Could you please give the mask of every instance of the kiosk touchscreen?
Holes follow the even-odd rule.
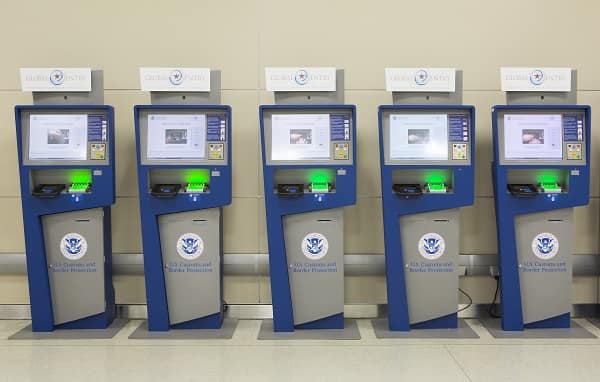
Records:
[[[114,148],[113,142],[114,120],[112,106],[17,106],[15,110],[25,239],[33,331],[51,331],[55,329],[98,329],[108,327],[115,316],[114,292],[112,282],[110,207],[115,201]]]
[[[470,106],[440,106],[391,105],[379,107],[380,156],[381,166],[389,321],[389,329],[406,331],[412,328],[457,328],[459,242],[459,207],[472,205],[474,195],[474,108]]]
[[[570,327],[573,231],[573,207],[586,205],[589,201],[590,106],[558,105],[542,106],[512,105],[494,107],[492,115],[494,147],[494,161],[492,165],[494,185],[500,266],[500,286],[502,310],[502,325],[504,330],[522,330],[526,328]]]
[[[205,328],[221,328],[223,319],[222,284],[222,206],[231,204],[231,111],[229,106],[187,105],[148,105],[134,107],[135,120],[142,233],[148,314],[148,328],[152,331],[164,331],[174,328],[200,329]]]
[[[343,251],[343,206],[354,205],[356,198],[355,147],[355,107],[350,105],[311,106],[307,105],[260,106],[265,199],[267,220],[270,271],[275,331],[292,331],[299,329],[343,328],[344,290]]]

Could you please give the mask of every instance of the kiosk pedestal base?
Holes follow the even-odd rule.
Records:
[[[138,327],[128,338],[131,339],[183,339],[199,340],[206,339],[231,339],[233,336],[239,320],[231,319],[225,319],[220,329],[174,329],[167,331],[149,331],[147,321],[142,322]]]
[[[85,340],[96,339],[112,339],[128,322],[128,320],[122,319],[115,319],[107,328],[103,329],[57,329],[51,332],[33,332],[30,324],[8,338],[10,340],[40,340],[44,339],[59,340],[64,340],[81,339]]]
[[[576,338],[583,339],[590,338],[595,339],[597,337],[574,321],[571,319],[571,328],[565,328],[533,329],[526,329],[522,331],[504,331],[501,326],[501,319],[487,319],[482,321],[483,325],[494,338],[508,338],[539,339]]]
[[[409,331],[393,331],[389,330],[389,324],[387,319],[375,319],[371,321],[375,334],[378,339],[393,338],[420,339],[418,338],[465,339],[480,338],[471,327],[462,319],[458,319],[458,328],[434,329],[412,329]]]
[[[361,337],[355,320],[346,319],[344,322],[344,329],[298,329],[293,332],[275,332],[274,329],[272,320],[263,320],[258,336],[258,340],[360,340]]]

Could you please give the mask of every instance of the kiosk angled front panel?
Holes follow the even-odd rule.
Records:
[[[343,242],[343,212],[341,208],[291,215],[283,217],[286,252],[290,275],[290,282],[295,326],[343,313],[344,291]]]
[[[219,208],[209,209],[163,215],[158,217],[162,254],[165,276],[165,285],[169,310],[169,320],[172,325],[211,315],[220,312],[221,306],[220,293],[215,293],[220,283],[220,266],[221,246],[219,233],[221,213]]]
[[[519,278],[521,289],[521,296],[523,307],[523,323],[527,324],[566,314],[571,310],[572,255],[573,219],[573,208],[566,208],[552,211],[515,216],[515,227],[517,250],[519,265]]]
[[[103,212],[101,208],[47,215],[42,217],[42,221],[49,275],[54,323],[58,325],[102,313],[106,306],[105,293],[104,288],[100,287],[104,282],[104,273]]]
[[[408,314],[411,325],[457,313],[459,247],[459,228],[460,222],[458,209],[451,209],[419,214],[400,216],[402,250],[406,272],[406,290],[408,301]]]

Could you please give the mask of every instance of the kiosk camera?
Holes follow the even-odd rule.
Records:
[[[470,106],[442,105],[391,105],[379,107],[380,158],[381,166],[389,324],[390,330],[408,331],[412,328],[457,328],[459,244],[459,207],[472,205],[474,196],[474,108]]]
[[[292,331],[299,329],[343,328],[344,290],[343,245],[343,206],[353,205],[356,200],[355,107],[351,105],[262,105],[259,112],[260,120],[271,285],[274,323],[274,331]]]
[[[230,106],[195,104],[215,98],[198,96],[192,92],[178,98],[191,104],[171,104],[177,99],[172,92],[164,94],[152,92],[153,105],[139,105],[134,107],[142,233],[148,316],[148,330],[153,331],[166,331],[170,329],[216,329],[221,327],[223,320],[222,265],[223,246],[222,207],[231,204],[231,111]]]
[[[568,328],[570,323],[572,266],[571,262],[573,230],[573,207],[586,205],[589,201],[590,106],[570,105],[510,105],[494,107],[492,113],[494,156],[492,166],[494,186],[500,268],[500,286],[503,329],[513,331],[528,328]]]
[[[114,115],[112,107],[103,105],[55,105],[16,106],[15,113],[24,228],[32,323],[32,331],[47,332],[57,329],[103,329],[110,325],[115,316],[114,290],[112,285],[111,226],[111,206],[115,201]]]

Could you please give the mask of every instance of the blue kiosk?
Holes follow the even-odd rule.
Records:
[[[111,206],[115,200],[114,114],[111,106],[103,105],[102,71],[90,71],[91,91],[71,92],[62,90],[61,86],[70,75],[68,69],[56,69],[51,72],[49,81],[56,87],[48,92],[37,91],[33,93],[34,105],[15,106],[15,116],[26,254],[33,332],[50,332],[56,329],[103,329],[108,327],[115,317],[116,311],[112,281],[111,220]]]
[[[415,329],[457,328],[459,265],[459,207],[473,205],[474,195],[475,111],[473,106],[461,106],[462,95],[458,89],[452,92],[440,93],[430,90],[423,84],[423,88],[394,92],[394,105],[379,106],[379,132],[388,306],[388,326],[390,331],[407,331]],[[415,75],[433,76],[429,69],[415,70]],[[456,75],[457,84],[463,84],[460,70]],[[451,69],[452,81],[455,73]]]
[[[152,105],[138,105],[134,107],[140,206],[149,331],[167,331],[171,329],[220,329],[223,322],[222,264],[223,252],[222,207],[230,204],[232,195],[231,176],[231,107],[219,104],[219,71],[212,71],[209,92],[151,91]],[[174,69],[172,76],[181,75],[181,71]]]
[[[542,86],[544,78],[549,79],[545,69],[535,69],[529,74],[533,90],[507,93],[508,105],[495,106],[492,111],[493,142],[494,152],[492,167],[496,210],[502,315],[502,329],[506,331],[522,331],[529,328],[570,328],[573,234],[573,207],[588,205],[590,190],[590,145],[591,111],[590,106],[576,105],[576,91],[554,92],[544,91]]]
[[[261,136],[271,287],[273,310],[274,332],[292,332],[298,329],[344,329],[343,207],[356,204],[356,119],[355,106],[342,104],[343,96],[338,80],[337,92],[304,92],[301,88],[316,76],[310,69],[301,69],[294,74],[300,91],[275,91],[276,105],[261,105],[259,111]],[[336,76],[341,77],[339,69]]]

